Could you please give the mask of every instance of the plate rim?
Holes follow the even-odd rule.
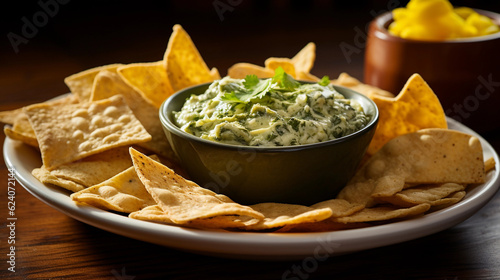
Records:
[[[485,205],[498,191],[500,184],[498,165],[500,161],[497,153],[485,139],[471,129],[453,119],[447,117],[449,128],[473,135],[480,140],[483,148],[483,155],[489,155],[495,159],[496,168],[488,174],[486,182],[473,189],[463,200],[451,206],[417,218],[364,228],[338,231],[307,233],[258,233],[192,229],[131,219],[125,216],[89,206],[78,205],[71,200],[67,191],[44,185],[32,176],[23,165],[19,154],[33,148],[6,136],[3,146],[4,160],[7,168],[13,168],[18,182],[31,194],[49,206],[79,221],[110,232],[131,238],[176,249],[213,256],[241,259],[273,260],[280,259],[285,260],[298,259],[321,254],[330,256],[346,254],[369,249],[391,245],[433,234],[453,226],[467,219]]]

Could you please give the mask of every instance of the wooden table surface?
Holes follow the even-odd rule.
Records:
[[[362,79],[364,41],[362,32],[373,16],[401,2],[397,1],[366,1],[361,4],[349,4],[333,1],[316,1],[306,4],[295,1],[236,1],[222,0],[208,1],[204,4],[190,4],[180,1],[165,1],[138,5],[139,1],[110,1],[105,5],[99,1],[75,2],[56,0],[10,7],[7,15],[2,16],[3,42],[0,54],[0,110],[12,109],[51,98],[69,91],[62,81],[68,75],[96,66],[119,62],[123,63],[157,61],[162,59],[173,24],[181,23],[193,39],[209,67],[215,66],[224,74],[229,66],[237,62],[249,62],[263,65],[265,58],[272,56],[291,57],[311,40],[317,44],[317,58],[312,74],[335,77],[343,71]],[[0,164],[0,204],[3,208],[0,212],[0,279],[306,279],[500,279],[500,193],[496,195],[487,205],[469,219],[453,227],[432,235],[403,243],[330,258],[304,270],[302,260],[269,262],[214,258],[180,251],[135,240],[101,230],[68,217],[40,201],[17,184],[15,198],[16,229],[9,228],[7,187],[9,180],[8,170],[2,160]],[[500,130],[480,132],[496,149],[500,151]],[[13,233],[15,240],[15,272],[9,271],[10,245],[9,238]],[[499,5],[488,6],[486,1],[461,1],[466,5],[500,11]],[[340,46],[342,42],[358,48],[348,55],[344,54]],[[6,34],[23,36],[24,40],[12,42]],[[290,274],[285,273],[298,267],[303,269]],[[3,145],[5,138],[2,132],[0,141]]]

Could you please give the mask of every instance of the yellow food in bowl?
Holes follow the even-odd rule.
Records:
[[[500,28],[489,18],[476,12],[473,9],[465,7],[454,8],[448,0],[411,0],[406,7],[398,8],[393,10],[393,17],[394,21],[390,24],[388,29],[391,34],[407,39],[435,41],[481,36],[499,32]]]

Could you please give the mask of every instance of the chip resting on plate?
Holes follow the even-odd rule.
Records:
[[[149,102],[134,88],[127,84],[117,72],[117,68],[113,70],[102,70],[95,78],[94,85],[91,97],[91,101],[96,101],[106,99],[117,95],[121,95],[136,117],[152,137],[151,141],[138,143],[138,145],[147,149],[156,154],[169,158],[173,162],[177,162],[176,157],[167,140],[159,119],[159,110],[153,104]]]
[[[49,170],[66,163],[70,162],[117,147],[150,141],[151,136],[133,114],[122,96],[114,96],[105,100],[89,103],[61,106],[52,106],[48,104],[40,104],[29,106],[24,109],[34,130],[38,141],[44,167]]]
[[[481,144],[478,138],[458,131],[443,129],[424,129],[419,131],[399,136],[390,141],[367,161],[356,173],[345,188],[339,193],[338,198],[344,199],[352,203],[359,203],[369,206],[374,204],[374,198],[391,196],[402,190],[408,185],[449,183],[464,184],[472,184],[483,183],[485,179],[483,155]]]
[[[209,218],[217,216],[232,215],[247,216],[261,219],[265,217],[260,213],[247,206],[241,205],[232,201],[231,199],[224,195],[217,194],[207,189],[203,188],[191,181],[187,180],[176,174],[169,168],[149,158],[143,154],[131,148],[130,151],[135,168],[139,177],[148,191],[159,206],[175,224],[184,224],[196,219]]]
[[[157,205],[138,177],[134,167],[130,166],[129,168],[102,182],[80,191],[71,195],[71,197],[74,201],[94,206],[98,208],[126,213],[131,213],[142,209],[148,206]],[[157,156],[153,155],[149,158],[156,160],[159,160]]]
[[[128,168],[132,166],[132,163],[128,151],[128,147],[118,147],[95,154],[76,161],[60,165],[51,170],[47,170],[43,165],[41,168],[33,170],[33,175],[39,179],[42,183],[48,183],[74,191],[73,187],[68,188],[67,186],[73,186],[72,182],[84,188],[90,187],[110,178]]]

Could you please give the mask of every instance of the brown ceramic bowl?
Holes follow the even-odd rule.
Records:
[[[412,74],[419,73],[427,82],[439,98],[447,115],[470,127],[479,132],[486,132],[500,128],[500,33],[472,38],[451,40],[435,42],[404,39],[390,34],[387,29],[392,20],[391,11],[374,18],[370,25],[365,53],[364,82],[389,91],[397,95]],[[480,10],[476,11],[493,19],[496,23],[500,25],[500,14]]]

